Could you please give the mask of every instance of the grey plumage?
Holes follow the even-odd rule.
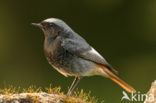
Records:
[[[68,72],[63,74],[73,75],[81,75],[89,69],[91,69],[90,66],[92,65],[96,65],[93,63],[98,63],[103,65],[107,67],[111,70],[113,71],[112,67],[111,66],[103,57],[98,55],[93,52],[90,51],[92,51],[92,47],[79,35],[72,30],[66,23],[59,19],[56,19],[52,18],[54,19],[49,19],[43,21],[41,24],[46,25],[46,30],[46,32],[44,28],[43,31],[50,34],[47,35],[49,36],[45,36],[45,41],[44,45],[46,57],[47,57],[50,64],[56,68],[60,70],[59,71]],[[52,23],[53,28],[58,28],[53,31],[55,33],[51,34],[51,29],[50,30],[50,32],[48,32],[49,30],[47,28],[49,25],[49,29],[50,27],[50,23]],[[65,60],[65,59],[69,59],[70,60]],[[49,47],[50,48],[52,49],[49,50]],[[86,66],[84,62],[86,62]],[[74,65],[78,65],[77,67]],[[82,65],[81,65],[82,63],[84,64]],[[76,72],[73,71],[77,70],[76,71]],[[52,56],[55,55],[54,57]],[[56,59],[55,57],[56,55]],[[48,52],[47,50],[48,49]],[[60,60],[57,60],[58,59]],[[77,60],[78,59],[80,60]],[[78,73],[79,71],[79,74]]]
[[[45,20],[38,24],[32,24],[40,27],[44,33],[45,37],[44,45],[44,49],[45,55],[49,63],[58,71],[65,76],[75,76],[75,80],[72,85],[67,94],[68,95],[70,95],[82,77],[85,76],[99,75],[103,76],[108,77],[121,86],[126,90],[130,92],[135,92],[135,90],[117,77],[111,72],[117,73],[116,71],[96,50],[87,43],[85,39],[84,39],[70,28],[65,22],[59,19],[54,18],[50,18]]]

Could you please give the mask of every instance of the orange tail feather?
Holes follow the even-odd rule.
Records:
[[[104,70],[104,71],[112,81],[116,82],[116,83],[126,90],[126,91],[135,93],[136,91],[136,90],[123,81],[115,75],[105,67],[101,65],[97,65]]]

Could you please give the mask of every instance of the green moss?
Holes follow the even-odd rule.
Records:
[[[86,93],[83,91],[83,88],[80,92],[77,90],[74,92],[72,96],[70,96],[66,97],[63,101],[63,103],[98,103],[98,101],[95,97],[91,97],[90,94],[92,92]]]
[[[9,88],[0,89],[0,94],[8,95],[12,94],[27,93],[38,93],[45,92],[49,94],[55,94],[60,95],[56,98],[57,100],[61,99],[63,103],[98,103],[98,101],[95,97],[91,97],[90,94],[92,92],[86,93],[82,90],[78,91],[77,89],[71,96],[67,96],[62,92],[61,91],[61,87],[55,87],[53,88],[51,84],[48,88],[38,88],[35,86],[30,86],[29,88],[25,89],[19,88],[21,87],[16,88],[12,86],[7,87]],[[35,96],[31,95],[28,95],[28,98],[32,99],[33,101],[37,101]]]

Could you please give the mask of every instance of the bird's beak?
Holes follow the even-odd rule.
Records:
[[[33,26],[36,26],[41,28],[42,27],[41,23],[32,23]]]

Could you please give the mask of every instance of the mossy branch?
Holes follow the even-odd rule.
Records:
[[[10,88],[5,88],[0,90],[0,103],[96,103],[98,102],[96,98],[95,100],[95,97],[91,97],[90,94],[91,93],[84,93],[83,90],[74,92],[72,96],[67,96],[62,92],[61,91],[61,87],[58,87],[52,88],[51,84],[50,87],[44,89],[38,88],[37,88],[34,86],[30,86],[30,87],[26,89],[16,88],[12,86],[8,87]]]

